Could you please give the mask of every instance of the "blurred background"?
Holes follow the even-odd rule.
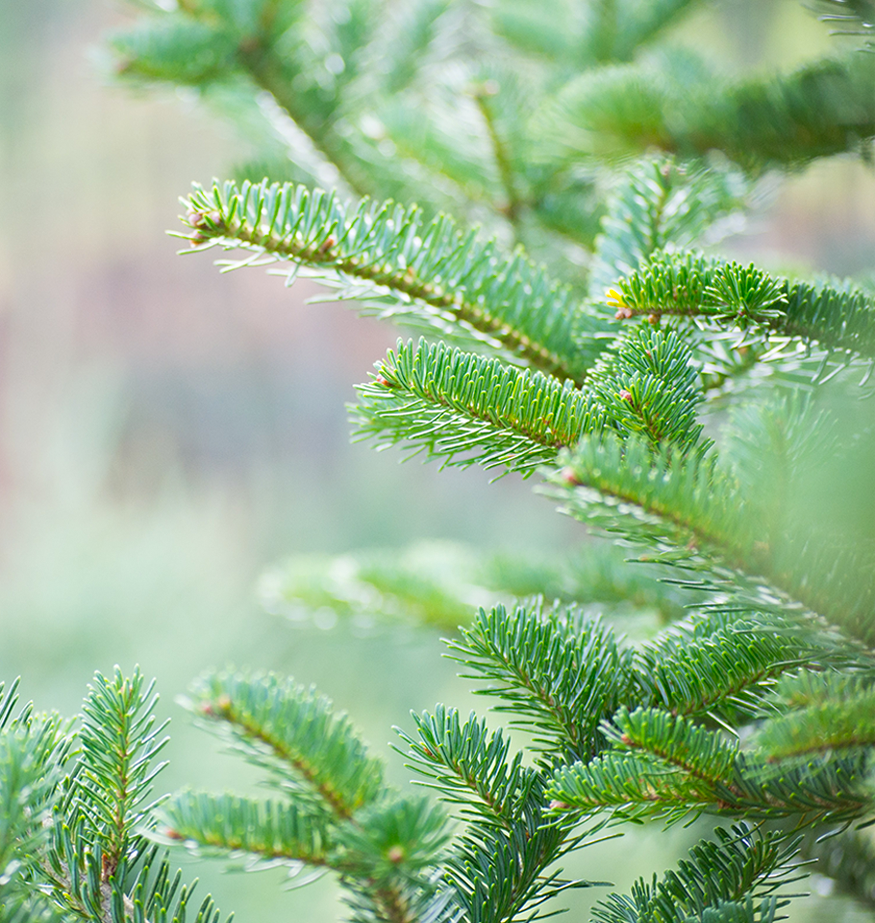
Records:
[[[304,305],[316,289],[301,281],[291,290],[257,270],[220,277],[205,256],[176,257],[177,200],[193,179],[206,183],[247,153],[229,129],[197,112],[184,96],[139,98],[108,84],[92,60],[103,31],[125,20],[122,4],[111,0],[0,0],[0,680],[23,676],[23,693],[40,707],[76,712],[91,673],[136,665],[158,679],[163,713],[173,718],[170,766],[161,785],[246,789],[255,779],[191,725],[173,700],[204,667],[231,663],[287,672],[317,685],[350,713],[370,743],[387,756],[399,783],[407,774],[387,744],[409,711],[444,701],[467,712],[474,700],[442,654],[436,631],[379,627],[364,635],[347,627],[296,627],[259,609],[254,588],[262,569],[292,553],[400,546],[420,538],[465,540],[486,549],[564,551],[583,539],[579,526],[559,515],[525,483],[510,477],[490,485],[483,471],[440,471],[350,442],[344,404],[397,334],[336,305]],[[875,265],[875,183],[870,166],[836,158],[786,182],[725,252],[784,268],[864,275]],[[706,5],[678,39],[705,43],[731,67],[788,68],[827,49],[829,33],[794,0],[727,0]],[[291,893],[281,890],[282,869],[241,877],[181,856],[238,920],[334,919],[339,913],[330,884]],[[667,864],[667,851],[683,852],[700,830],[651,830],[586,852],[575,871],[627,887],[633,878]],[[872,920],[817,880],[811,900],[793,905],[790,920]],[[597,897],[586,893],[574,908],[577,916]]]

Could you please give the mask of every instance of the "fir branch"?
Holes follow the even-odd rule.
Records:
[[[614,39],[612,60],[619,62],[630,61],[643,45],[650,43],[661,33],[675,25],[682,16],[691,12],[701,0],[652,0],[643,4],[626,5],[622,4]]]
[[[428,884],[445,851],[449,836],[445,811],[426,798],[400,795],[386,788],[383,798],[357,812],[354,818],[337,826],[333,831],[335,861],[347,874],[366,875],[369,881],[384,886],[413,885],[430,891]]]
[[[245,851],[266,859],[291,861],[336,871],[359,921],[379,919],[388,923],[427,923],[419,917],[439,912],[432,904],[432,868],[446,839],[444,815],[421,800],[399,798],[382,784],[382,763],[368,755],[344,716],[333,713],[329,701],[271,674],[252,677],[222,674],[207,677],[197,687],[195,713],[223,727],[249,759],[272,770],[277,782],[294,801],[289,805],[225,796],[181,794],[163,810],[167,836],[226,852]]]
[[[863,785],[870,766],[866,754],[803,765],[787,761],[772,766],[757,756],[740,751],[736,742],[727,742],[721,733],[697,726],[688,719],[657,709],[640,709],[632,713],[622,708],[612,725],[605,724],[604,733],[616,746],[586,763],[579,762],[556,769],[545,790],[552,815],[587,818],[606,810],[612,822],[658,817],[672,823],[701,812],[762,820],[796,816],[801,825],[827,821],[846,822],[863,816],[871,809]]]
[[[305,865],[317,871],[330,870],[338,874],[353,906],[365,909],[367,918],[396,923],[417,923],[434,889],[431,882],[434,864],[448,837],[443,813],[421,799],[388,798],[359,810],[355,816],[338,822],[317,811],[316,815],[297,805],[227,795],[181,792],[161,807],[162,836],[170,840],[183,840],[199,853],[232,855],[244,852],[260,860]]]
[[[845,823],[862,818],[871,813],[871,796],[866,790],[866,783],[871,774],[872,762],[870,753],[858,751],[829,758],[801,761],[792,759],[770,763],[758,753],[742,752],[731,785],[734,801],[730,810],[749,818],[797,817],[799,827],[826,822]]]
[[[501,552],[485,562],[485,586],[495,591],[502,590],[520,599],[539,597],[556,601],[565,606],[597,606],[602,613],[610,616],[638,612],[656,613],[660,625],[676,621],[686,614],[686,604],[698,600],[693,595],[658,579],[659,569],[651,566],[629,567],[628,552],[619,546],[603,542],[589,542],[558,557],[552,552],[539,556],[529,552],[515,553]]]
[[[501,832],[483,836],[477,843],[463,840],[457,856],[451,856],[447,863],[447,876],[454,890],[455,901],[461,906],[464,918],[472,923],[511,923],[537,919],[547,915],[540,910],[548,900],[571,888],[581,888],[609,884],[605,882],[562,879],[560,870],[551,871],[549,867],[580,842],[573,838],[569,839],[565,828],[555,823],[546,823],[542,812],[531,810],[517,823],[509,834]]]
[[[116,57],[116,72],[121,77],[152,81],[172,81],[176,83],[195,85],[220,78],[233,68],[236,49],[233,34],[214,21],[159,15],[145,18],[132,30],[115,33],[108,38]]]
[[[7,689],[0,682],[0,915],[5,923],[7,915],[13,919],[32,911],[34,919],[54,919],[37,883],[42,859],[48,845],[52,811],[56,800],[62,765],[70,746],[69,729],[57,716],[34,716],[29,705],[12,718],[18,700],[18,680]]]
[[[712,456],[671,458],[663,452],[655,455],[638,440],[630,438],[623,442],[606,433],[599,437],[585,436],[571,454],[566,455],[567,466],[550,477],[551,494],[566,501],[561,510],[585,522],[593,530],[618,533],[628,540],[652,549],[654,554],[642,556],[639,560],[659,562],[708,575],[699,582],[681,579],[677,582],[716,592],[727,592],[746,609],[793,613],[802,605],[813,619],[818,613],[866,644],[875,630],[867,614],[875,588],[869,548],[846,548],[818,537],[809,530],[790,536],[782,547],[750,501],[733,480],[718,468]]]
[[[440,26],[442,18],[451,7],[451,0],[423,0],[421,2],[392,9],[387,25],[389,33],[388,37],[382,31],[369,49],[368,57],[375,62],[379,61],[384,72],[383,89],[391,97],[409,88],[421,71],[423,60],[427,60],[434,44],[443,35]]]
[[[399,732],[410,747],[411,765],[426,777],[424,784],[441,791],[443,799],[463,805],[462,815],[470,822],[446,860],[445,871],[466,919],[479,923],[509,923],[514,920],[530,919],[543,902],[569,887],[589,886],[596,883],[562,881],[559,871],[547,871],[551,865],[581,842],[586,833],[571,837],[569,824],[548,821],[544,812],[544,775],[522,765],[522,752],[509,759],[509,743],[500,730],[490,735],[485,723],[472,716],[463,726],[456,711],[438,707],[432,715],[415,716],[420,737],[419,741]]]
[[[437,706],[434,714],[413,715],[419,737],[419,741],[398,730],[399,735],[410,748],[407,754],[412,766],[429,780],[419,783],[440,791],[443,800],[464,805],[465,812],[491,825],[512,828],[515,808],[521,792],[532,785],[532,771],[521,767],[522,754],[509,758],[510,741],[500,731],[490,732],[484,721],[478,721],[473,714],[463,725],[456,710]]]
[[[862,829],[849,829],[841,827],[824,832],[822,827],[807,831],[802,843],[802,853],[807,858],[815,860],[811,868],[812,872],[830,877],[840,892],[847,894],[870,909],[875,908],[875,843],[870,825]]]
[[[667,562],[698,560],[697,551],[707,547],[706,558],[718,567],[724,555],[729,555],[728,565],[742,568],[753,559],[753,538],[746,530],[743,515],[743,500],[736,492],[734,483],[719,470],[711,456],[668,457],[665,451],[655,455],[642,439],[631,437],[625,440],[606,432],[601,437],[584,436],[573,451],[565,456],[566,466],[548,479],[555,489],[550,493],[567,501],[563,511],[587,523],[592,529],[623,533],[626,538],[660,549],[660,558]]]
[[[875,35],[875,2],[871,0],[816,0],[813,9],[820,13],[819,17],[822,21],[835,25],[833,34],[863,36],[871,40]],[[872,46],[872,40],[866,43]]]
[[[483,599],[508,593],[520,599],[540,596],[567,605],[598,605],[605,614],[657,613],[661,623],[676,621],[686,615],[685,605],[697,598],[658,579],[656,567],[628,567],[623,550],[606,543],[595,543],[559,556],[549,553],[539,555],[503,552],[484,554],[473,546],[442,541],[426,541],[404,548],[372,549],[339,555],[297,554],[263,572],[258,584],[258,600],[269,615],[284,617],[299,625],[327,609],[346,622],[369,624],[375,619],[393,624],[404,623],[432,626],[450,632],[470,623]]]
[[[269,612],[298,621],[327,608],[334,612],[340,619],[370,621],[374,618],[435,626],[450,631],[470,620],[475,599],[486,591],[481,576],[482,565],[476,549],[444,542],[423,542],[406,549],[376,549],[338,556],[320,555],[297,555],[263,575],[259,583],[259,594],[263,607]]]
[[[722,783],[689,771],[684,767],[674,766],[647,753],[631,753],[609,750],[586,763],[577,763],[558,769],[545,790],[550,809],[556,817],[569,814],[586,818],[608,809],[612,820],[638,821],[655,816],[670,822],[677,822],[692,813],[697,814],[702,812],[723,813],[728,808]],[[733,804],[728,813],[739,813]]]
[[[637,327],[622,337],[600,357],[584,389],[594,408],[592,416],[623,437],[634,436],[643,437],[656,450],[683,452],[694,449],[700,454],[707,452],[711,441],[699,443],[702,427],[697,421],[697,412],[703,400],[696,367],[692,362],[690,343],[680,333]],[[599,430],[597,426],[591,425],[580,434]]]
[[[791,860],[797,844],[793,841],[788,842],[780,832],[764,832],[739,825],[728,831],[718,828],[714,832],[717,842],[703,840],[691,849],[689,859],[682,861],[677,870],[668,871],[659,882],[655,876],[651,885],[640,878],[628,896],[612,895],[593,910],[593,923],[644,923],[655,918],[665,923],[687,923],[692,919],[710,923],[768,923],[776,919],[775,911],[787,902],[772,895],[799,876]]]
[[[188,238],[198,250],[207,245],[247,248],[258,254],[245,262],[289,261],[317,272],[321,278],[348,288],[356,284],[355,297],[377,298],[387,293],[420,321],[443,333],[454,327],[502,349],[549,375],[579,383],[585,374],[587,352],[578,344],[584,319],[570,290],[554,284],[520,253],[505,258],[494,242],[479,242],[475,232],[462,233],[451,219],[443,215],[426,224],[417,208],[403,209],[398,205],[363,202],[350,215],[332,196],[288,184],[269,186],[266,181],[259,185],[227,183],[208,191],[196,186],[186,203],[190,212],[185,222],[192,231]]]
[[[680,164],[669,157],[650,157],[625,169],[607,201],[599,235],[596,239],[593,263],[589,277],[589,293],[593,300],[601,299],[604,291],[622,276],[627,276],[640,269],[653,254],[667,248],[687,248],[694,245],[716,224],[739,212],[751,200],[751,182],[737,169]]]
[[[338,171],[352,191],[359,196],[364,196],[374,191],[373,184],[357,162],[337,132],[334,125],[336,114],[333,106],[325,112],[325,93],[309,92],[311,97],[321,98],[322,106],[313,106],[313,99],[308,107],[293,88],[295,73],[289,73],[287,58],[277,53],[273,42],[263,37],[256,37],[238,47],[238,63],[258,87],[269,93],[277,103],[312,140],[317,149]]]
[[[316,805],[338,818],[349,818],[360,808],[376,799],[382,787],[383,767],[379,760],[368,755],[365,746],[354,732],[347,717],[334,712],[328,699],[271,673],[254,675],[215,673],[206,676],[195,687],[190,709],[216,729],[227,735],[248,758],[278,775],[303,797],[310,795]]]
[[[159,737],[169,722],[157,723],[154,714],[157,698],[154,692],[154,680],[147,685],[138,668],[128,679],[117,666],[111,680],[97,672],[83,707],[83,725],[79,733],[82,749],[82,771],[77,777],[77,798],[87,818],[95,844],[99,843],[103,856],[103,880],[112,879],[123,859],[131,860],[136,856],[138,839],[133,833],[156,803],[145,803],[151,792],[153,779],[167,764],[152,762],[170,739]]]
[[[773,685],[775,678],[794,668],[810,662],[815,652],[806,640],[796,640],[773,618],[756,620],[733,613],[727,619],[714,611],[698,619],[699,625],[690,623],[673,626],[654,639],[639,646],[633,657],[634,683],[644,705],[657,704],[679,715],[701,715],[714,712],[726,716],[755,714],[761,706],[762,693]]]
[[[18,691],[20,683],[20,677],[14,680],[7,690],[5,682],[0,681],[0,733],[4,730],[12,719],[13,712],[18,702]]]
[[[686,718],[653,708],[638,708],[631,712],[623,706],[605,729],[606,735],[618,749],[655,756],[667,764],[708,785],[716,787],[733,771],[740,747],[736,740],[727,740],[723,734],[698,726]]]
[[[116,73],[124,79],[205,86],[232,82],[244,75],[254,88],[268,94],[310,139],[322,158],[336,168],[347,184],[361,196],[371,190],[371,184],[335,127],[341,96],[314,85],[306,55],[293,54],[294,45],[287,40],[295,27],[301,29],[301,4],[267,1],[233,6],[189,4],[170,12],[162,10],[144,18],[132,28],[112,34],[109,41],[116,58]]]
[[[516,173],[505,141],[500,135],[491,99],[498,91],[498,84],[493,81],[484,83],[477,87],[474,93],[474,99],[481,114],[491,143],[495,162],[507,200],[500,209],[515,229],[519,221],[522,202],[517,187]]]
[[[825,59],[804,65],[793,73],[764,79],[757,78],[731,83],[704,75],[694,86],[647,63],[603,68],[577,78],[561,90],[552,106],[545,106],[539,129],[555,140],[555,155],[573,161],[583,158],[618,159],[656,148],[689,160],[716,150],[723,151],[730,159],[754,173],[773,167],[788,167],[838,153],[857,151],[875,134],[875,104],[870,93],[875,60],[860,54],[841,60]]]
[[[184,923],[191,918],[193,923],[219,923],[222,915],[209,894],[198,904],[194,903],[193,894],[197,881],[190,885],[183,885],[180,870],[173,874],[168,859],[156,845],[146,854],[143,863],[130,888],[130,899],[126,896],[114,905],[112,923]],[[231,923],[233,913],[225,919],[225,923]]]
[[[575,74],[599,64],[631,60],[642,47],[655,39],[695,5],[698,0],[651,0],[647,3],[627,3],[616,0],[598,0],[581,10],[563,5],[548,9],[552,15],[527,3],[506,3],[494,10],[493,17],[494,29],[507,40],[528,54],[571,68]]]
[[[875,689],[870,682],[858,676],[826,673],[816,674],[806,671],[795,677],[786,677],[777,688],[776,696],[790,706],[789,711],[772,717],[761,726],[756,737],[756,742],[770,762],[798,758],[807,760],[812,757],[875,747]]]
[[[485,723],[472,717],[463,725],[456,711],[437,707],[434,715],[415,716],[419,741],[399,732],[410,748],[411,765],[427,778],[423,783],[440,791],[444,800],[463,805],[462,814],[470,821],[464,834],[446,862],[447,875],[468,918],[476,923],[508,923],[573,883],[562,882],[556,874],[544,871],[580,839],[569,838],[567,824],[545,823],[543,777],[535,771],[522,766],[522,752],[509,759],[509,742],[500,730],[490,734]],[[591,884],[579,881],[576,886]]]
[[[747,267],[690,253],[681,255],[654,254],[646,264],[618,283],[608,294],[608,303],[618,309],[617,317],[628,318],[641,315],[676,315],[707,318],[725,326],[736,326],[743,330],[751,328],[773,335],[800,339],[805,343],[815,342],[828,350],[844,351],[870,358],[875,357],[875,305],[868,294],[847,284],[792,282],[788,279],[774,278],[752,265]]]
[[[358,425],[353,438],[376,437],[384,446],[404,441],[419,451],[426,451],[429,457],[442,457],[445,464],[467,466],[476,462],[485,469],[501,467],[529,476],[541,465],[555,460],[560,447],[573,444],[590,423],[587,401],[580,392],[544,375],[503,365],[498,360],[465,353],[441,343],[432,345],[423,340],[416,345],[399,343],[396,351],[390,351],[372,382],[358,386],[359,402],[351,410]]]
[[[441,888],[435,866],[447,838],[443,813],[421,799],[394,799],[385,804],[367,807],[360,817],[361,823],[345,822],[337,832],[340,848],[336,862],[345,868],[340,880],[345,890],[345,901],[352,909],[354,923],[378,920],[388,923],[450,923],[457,917],[446,889]]]
[[[406,441],[417,452],[444,459],[444,464],[466,466],[476,462],[483,468],[503,467],[528,477],[540,464],[554,462],[560,448],[575,444],[582,435],[610,427],[623,435],[642,433],[656,450],[669,442],[675,451],[707,451],[709,442],[696,447],[702,428],[696,421],[696,410],[702,399],[687,343],[675,333],[635,328],[598,362],[582,392],[539,374],[502,365],[498,360],[463,353],[442,343],[433,346],[422,340],[415,349],[400,342],[396,353],[391,351],[371,384],[359,385],[360,402],[352,410],[358,425],[354,438],[376,437],[384,446]]]
[[[0,732],[0,776],[3,749],[25,732],[42,754],[38,778],[29,781],[25,809],[37,839],[19,834],[15,844],[15,861],[26,882],[24,906],[33,910],[33,920],[80,920],[84,923],[159,923],[164,920],[186,923],[191,889],[181,886],[181,872],[171,879],[169,865],[143,837],[154,826],[149,812],[158,802],[147,803],[154,777],[163,767],[153,762],[166,741],[158,739],[164,726],[156,722],[153,712],[157,698],[138,670],[128,678],[117,669],[111,679],[97,673],[84,704],[82,725],[77,734],[68,733],[71,726],[56,716],[36,717],[28,706]],[[219,923],[219,913],[208,896],[196,912],[196,923]],[[9,716],[8,702],[0,701],[0,718]],[[0,796],[6,787],[0,777]]]
[[[560,753],[576,759],[588,759],[604,746],[597,731],[601,720],[615,711],[629,683],[629,652],[621,650],[611,630],[598,620],[582,618],[576,611],[551,610],[545,613],[539,605],[531,608],[521,606],[509,613],[500,605],[488,613],[481,608],[470,629],[463,629],[461,641],[449,643],[454,658],[474,672],[465,675],[490,682],[490,687],[477,692],[501,698],[501,703],[493,708],[520,716],[512,723],[529,727],[536,732],[535,747],[548,754],[549,763]]]
[[[240,797],[228,794],[220,795],[184,791],[177,793],[162,805],[158,815],[161,835],[170,840],[188,841],[201,847],[227,852],[243,851],[267,859],[283,859],[318,867],[331,866],[328,855],[331,843],[325,815],[308,813],[298,805]]]

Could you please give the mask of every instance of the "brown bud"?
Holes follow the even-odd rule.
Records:
[[[569,486],[579,486],[581,483],[577,477],[573,468],[569,466],[565,466],[560,473],[560,477],[565,484]]]
[[[222,224],[222,219],[221,215],[218,211],[214,210],[207,213],[190,210],[187,215],[188,223],[195,228],[200,229],[216,227]]]
[[[549,810],[569,810],[571,806],[566,803],[556,800],[554,800],[549,803]]]
[[[232,706],[232,700],[227,694],[223,694],[218,697],[215,704],[218,710],[223,713],[226,713],[230,711]]]
[[[389,848],[387,852],[387,857],[390,862],[397,865],[401,863],[405,858],[405,853],[403,849],[400,845],[396,844]]]
[[[633,317],[633,311],[629,307],[625,306],[621,306],[615,314],[615,319],[629,319]]]
[[[333,235],[329,235],[323,242],[319,247],[319,251],[321,254],[325,254],[334,247],[337,243],[337,239]]]
[[[653,312],[648,317],[648,322],[653,326],[659,326],[661,318],[660,314]]]
[[[619,397],[624,400],[631,404],[634,401],[633,396],[628,390],[622,389],[619,393]]]

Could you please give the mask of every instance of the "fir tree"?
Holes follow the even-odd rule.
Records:
[[[550,913],[565,890],[600,883],[564,879],[558,864],[566,854],[627,823],[675,823],[704,813],[725,819],[678,867],[600,901],[595,922],[778,920],[803,855],[820,854],[824,871],[871,904],[875,853],[864,824],[873,817],[875,722],[875,557],[872,402],[866,384],[875,356],[875,306],[871,293],[846,281],[786,278],[714,255],[721,228],[756,197],[758,177],[842,152],[869,156],[875,131],[875,55],[868,53],[875,7],[869,0],[819,3],[824,18],[859,37],[850,53],[769,77],[730,81],[711,71],[705,59],[660,43],[667,29],[697,5],[688,0],[507,2],[341,0],[316,6],[290,0],[144,0],[141,20],[109,42],[124,79],[196,87],[203,101],[234,119],[258,152],[236,179],[195,190],[184,202],[187,249],[241,251],[222,268],[270,265],[292,282],[299,272],[318,278],[337,296],[416,333],[380,360],[352,410],[356,436],[454,464],[541,477],[544,492],[588,529],[616,538],[630,564],[607,558],[604,568],[530,562],[526,571],[486,559],[441,576],[420,562],[361,557],[339,582],[325,560],[271,581],[276,598],[352,611],[366,586],[375,611],[462,625],[450,653],[512,719],[509,731],[443,706],[419,716],[399,745],[413,771],[449,808],[390,787],[348,720],[312,690],[275,675],[214,672],[197,682],[189,704],[194,714],[263,770],[274,792],[269,800],[186,791],[150,804],[161,735],[142,676],[95,677],[79,726],[14,708],[14,693],[0,704],[0,919],[184,920],[189,899],[155,842],[280,860],[337,876],[354,921],[508,923]],[[642,583],[668,624],[651,639],[634,644],[581,604],[639,594]],[[466,615],[469,586],[503,589],[514,601]],[[218,920],[209,898],[190,919]]]

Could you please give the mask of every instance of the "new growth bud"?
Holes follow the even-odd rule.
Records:
[[[569,486],[579,486],[581,483],[577,477],[573,468],[569,466],[565,466],[560,473],[560,477],[565,484]]]

